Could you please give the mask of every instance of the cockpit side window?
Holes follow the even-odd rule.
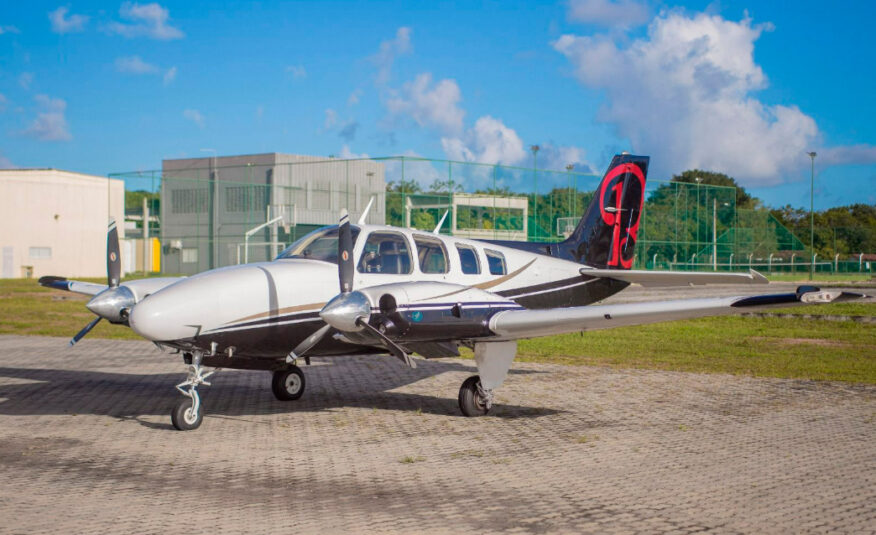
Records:
[[[457,244],[456,247],[458,251],[463,274],[481,274],[480,265],[477,253],[473,247]]]
[[[410,274],[412,269],[410,250],[406,239],[401,233],[377,231],[370,234],[363,248],[358,267],[359,273],[394,274]]]
[[[490,273],[494,275],[505,275],[507,272],[505,257],[501,252],[485,249],[485,255],[486,253]]]
[[[415,235],[414,239],[416,246],[419,264],[421,272],[425,274],[440,274],[447,273],[448,269],[447,256],[443,243],[438,239]]]
[[[338,225],[318,229],[306,235],[295,242],[278,255],[276,259],[300,258],[325,261],[338,264]],[[355,245],[360,229],[351,225],[352,240]]]

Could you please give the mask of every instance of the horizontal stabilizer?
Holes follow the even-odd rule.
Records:
[[[668,271],[627,270],[581,268],[580,273],[587,276],[603,278],[608,278],[641,285],[647,287],[656,287],[687,286],[711,284],[769,284],[765,276],[751,269],[748,273],[696,272]]]

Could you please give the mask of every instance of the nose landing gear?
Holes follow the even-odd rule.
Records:
[[[290,365],[288,368],[280,370],[274,371],[271,385],[273,394],[278,400],[283,401],[297,400],[303,395],[305,387],[305,378],[301,369],[295,365]]]
[[[196,387],[202,384],[209,386],[212,384],[205,380],[218,370],[214,370],[204,373],[201,363],[204,352],[192,352],[191,357],[191,363],[188,367],[188,379],[175,387],[187,398],[182,400],[176,405],[171,413],[171,420],[174,427],[179,431],[193,430],[199,427],[203,420],[203,409]]]

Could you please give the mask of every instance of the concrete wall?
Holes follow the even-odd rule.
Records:
[[[124,233],[124,183],[120,180],[51,169],[0,170],[0,278],[19,278],[25,276],[28,266],[32,266],[32,276],[54,275],[70,277],[106,277],[106,235],[109,218],[114,217],[119,224],[120,239]]]

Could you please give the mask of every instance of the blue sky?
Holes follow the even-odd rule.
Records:
[[[859,202],[876,203],[876,132],[874,106],[874,40],[871,29],[876,10],[870,2],[839,3],[828,9],[823,2],[773,3],[735,1],[663,3],[628,0],[575,0],[568,2],[419,3],[415,2],[210,3],[54,2],[2,3],[0,18],[0,163],[5,167],[53,167],[97,174],[159,168],[163,158],[204,156],[203,147],[225,154],[284,152],[345,157],[407,155],[531,166],[530,144],[540,144],[539,167],[561,169],[568,163],[602,172],[613,153],[623,150],[652,155],[651,178],[664,179],[691,166],[723,172],[735,177],[770,205],[809,206],[809,150],[816,150],[816,208]]]

